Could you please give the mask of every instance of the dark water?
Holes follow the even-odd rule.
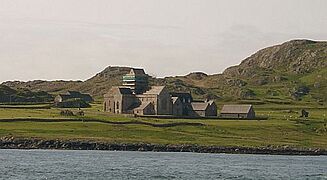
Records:
[[[1,179],[327,179],[327,156],[319,156],[315,157],[305,156],[281,156],[259,155],[238,155],[216,154],[176,153],[129,152],[91,151],[69,151],[47,150],[0,150],[0,173]]]

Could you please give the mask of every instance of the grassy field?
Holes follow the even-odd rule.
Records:
[[[66,117],[60,116],[60,109],[30,109],[0,108],[0,137],[6,136],[25,137],[34,137],[48,139],[84,139],[98,141],[126,143],[143,143],[166,144],[189,144],[206,145],[229,146],[244,146],[248,147],[261,146],[286,146],[306,148],[322,148],[327,149],[327,107],[319,106],[312,106],[310,107],[305,104],[293,105],[280,105],[268,104],[254,106],[258,115],[269,116],[269,120],[212,120],[178,119],[158,119],[136,118],[112,115],[100,111],[103,107],[99,104],[94,104],[92,108],[84,109],[86,119],[93,119],[122,122],[123,121],[138,121],[149,122],[159,124],[179,122],[197,122],[205,124],[205,126],[179,126],[162,128],[143,125],[115,125],[96,122],[32,122],[28,120],[31,118],[50,119],[80,118],[82,117]],[[307,119],[299,118],[299,113],[302,108],[306,108],[310,113],[310,118]],[[3,122],[9,119],[19,119],[24,121],[14,122]],[[78,112],[77,108],[72,111]]]

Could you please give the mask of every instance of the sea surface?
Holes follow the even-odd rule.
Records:
[[[327,156],[287,156],[265,155],[248,155],[214,154],[182,153],[141,152],[89,151],[33,150],[0,150],[0,179],[71,179],[156,179],[220,179],[327,179]]]

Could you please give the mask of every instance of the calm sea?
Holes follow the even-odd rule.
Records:
[[[0,173],[1,179],[87,179],[186,179],[327,179],[327,156],[282,156],[260,155],[239,155],[217,154],[177,153],[134,152],[87,151],[71,151],[49,150],[0,150]]]

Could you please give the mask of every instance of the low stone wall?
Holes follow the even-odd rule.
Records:
[[[280,147],[232,147],[210,146],[184,145],[169,145],[147,144],[137,144],[115,143],[98,142],[83,140],[46,140],[34,138],[28,138],[30,139],[22,138],[8,137],[0,138],[0,149],[47,149],[70,150],[97,150],[120,151],[141,151],[164,152],[184,152],[207,153],[219,153],[242,154],[259,154],[282,155],[327,155],[327,149],[299,149],[287,147],[286,146]]]

